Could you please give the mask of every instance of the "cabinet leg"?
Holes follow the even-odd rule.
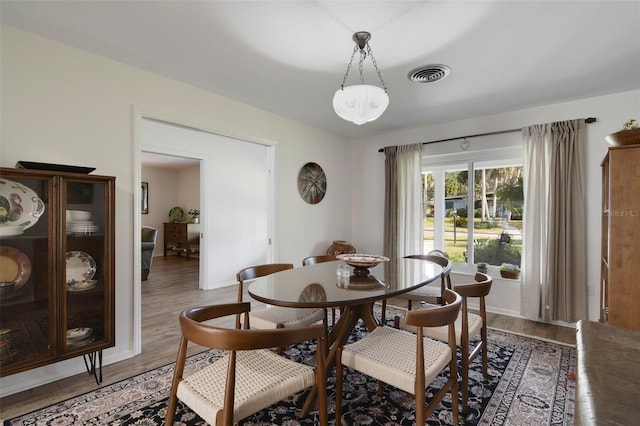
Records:
[[[97,351],[86,354],[83,355],[83,358],[87,372],[93,375],[98,385],[102,383],[103,378],[102,373],[102,350]]]

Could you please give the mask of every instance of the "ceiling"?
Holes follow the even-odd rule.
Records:
[[[224,1],[103,1],[89,0],[59,1],[26,1],[0,0],[0,19],[7,24],[207,90],[351,138],[363,138],[405,127],[425,126],[640,88],[640,1]],[[332,111],[332,97],[341,82],[354,46],[351,36],[355,31],[369,31],[372,35],[370,45],[389,92],[390,105],[379,120],[359,126],[342,120]],[[431,64],[445,64],[451,68],[450,76],[438,82],[422,84],[410,82],[406,76],[413,68]],[[365,83],[380,85],[370,61],[365,62]],[[351,71],[346,85],[359,83],[356,66]]]

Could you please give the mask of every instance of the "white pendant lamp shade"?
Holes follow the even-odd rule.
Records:
[[[389,105],[389,98],[387,94],[387,89],[368,42],[371,37],[371,33],[364,31],[360,31],[353,34],[352,39],[356,43],[351,56],[339,90],[336,91],[333,100],[333,107],[337,115],[341,118],[359,125],[375,120],[381,116]],[[370,58],[383,88],[364,84],[364,77],[363,72],[364,62],[367,57]],[[358,69],[361,85],[345,86],[346,82],[356,54],[359,54]]]
[[[343,119],[359,125],[375,120],[383,114],[389,104],[389,98],[386,92],[382,88],[375,86],[362,84],[358,85],[349,86],[336,90],[333,100],[333,106],[337,115]]]

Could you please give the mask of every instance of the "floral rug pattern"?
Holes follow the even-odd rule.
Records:
[[[471,364],[469,412],[461,415],[460,425],[573,425],[575,386],[568,378],[576,368],[576,352],[574,347],[489,329],[489,378],[483,378],[479,359]],[[167,396],[171,384],[173,364],[164,366],[11,420],[5,421],[5,425],[163,425],[166,411]],[[343,401],[343,416],[339,425],[415,425],[415,404],[412,396],[387,385],[381,398],[377,396],[377,381],[346,368]],[[307,391],[289,398],[239,422],[243,426],[285,425],[289,426],[318,425],[318,411],[312,411],[305,417],[299,420],[298,415],[307,395]],[[448,395],[428,420],[429,425],[452,425],[451,399]],[[219,357],[220,352],[208,351],[187,358],[186,375],[201,368]],[[175,425],[187,426],[206,425],[204,421],[179,402]],[[311,362],[316,347],[305,344],[290,348],[284,355],[301,362]],[[335,369],[328,378],[329,417],[331,424],[335,423]],[[427,390],[427,399],[431,398],[446,379],[439,377]],[[351,336],[352,341],[367,331],[360,323]]]

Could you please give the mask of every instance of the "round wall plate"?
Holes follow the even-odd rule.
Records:
[[[322,168],[317,163],[309,162],[302,167],[298,176],[298,190],[300,195],[304,201],[310,204],[317,204],[325,197],[327,183],[325,174]]]

